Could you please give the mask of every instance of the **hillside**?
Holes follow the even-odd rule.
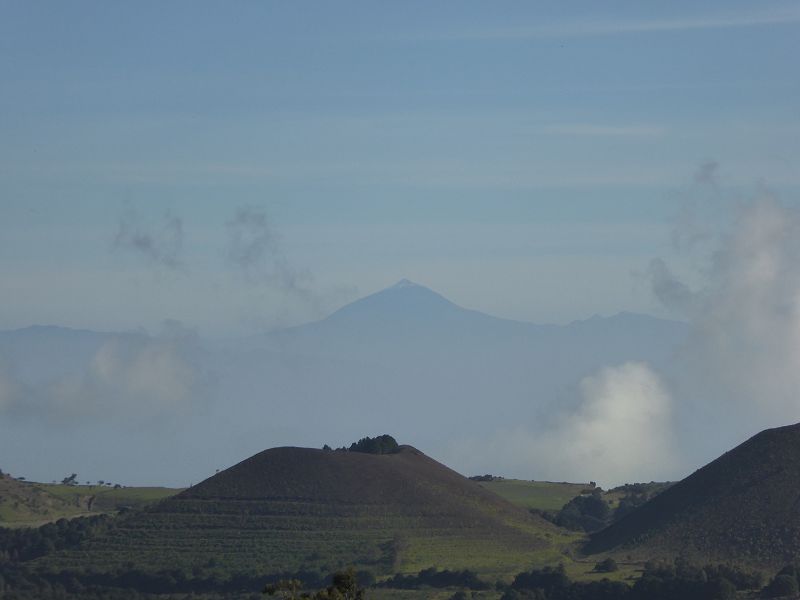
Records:
[[[52,495],[67,501],[74,506],[82,506],[93,512],[109,512],[129,508],[142,508],[148,505],[181,492],[182,488],[150,487],[113,487],[98,485],[75,485],[45,484],[37,483],[36,486]]]
[[[379,455],[300,448],[268,449],[141,513],[121,518],[113,533],[93,540],[78,552],[67,552],[49,557],[42,566],[50,568],[77,567],[89,564],[103,570],[131,564],[144,569],[180,568],[193,569],[213,566],[224,571],[271,573],[304,569],[326,573],[351,563],[378,575],[430,567],[469,568],[492,574],[512,573],[533,562],[557,562],[561,547],[574,541],[574,537],[487,491],[408,445],[395,454]]]
[[[3,474],[0,478],[0,527],[16,526],[26,524],[39,524],[66,516],[71,516],[85,512],[84,508],[47,492],[36,484],[17,480],[10,476]]]
[[[109,513],[128,508],[142,508],[150,504],[179,493],[181,489],[154,487],[122,487],[116,488],[98,485],[68,485],[21,481],[3,474],[0,478],[0,527],[32,527],[63,518],[103,513]]]
[[[699,560],[729,561],[763,567],[776,567],[796,558],[800,548],[800,424],[763,431],[663,492],[613,525],[593,536],[585,551],[591,553],[613,551],[644,558],[681,555]]]

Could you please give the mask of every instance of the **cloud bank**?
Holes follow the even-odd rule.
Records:
[[[57,423],[84,421],[135,425],[160,419],[184,416],[204,411],[213,379],[207,371],[199,366],[196,356],[196,337],[175,321],[165,322],[164,331],[157,337],[135,334],[117,335],[103,342],[94,353],[83,371],[56,377],[35,383],[23,381],[8,362],[0,363],[0,413],[9,417]]]
[[[693,265],[695,286],[674,272],[665,258],[654,258],[646,271],[653,295],[665,307],[687,320],[691,333],[669,367],[658,373],[641,361],[606,367],[580,381],[577,393],[567,397],[545,421],[511,431],[503,431],[488,443],[488,453],[495,466],[527,472],[535,479],[596,480],[605,485],[634,481],[680,478],[761,430],[800,421],[800,208],[782,203],[766,189],[760,189],[747,201],[719,203],[718,164],[709,160],[696,172],[694,192],[703,191],[710,195],[708,203],[697,202],[681,215],[672,236],[685,264]]]

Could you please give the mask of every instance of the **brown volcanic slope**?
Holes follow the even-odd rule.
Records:
[[[701,560],[729,561],[763,567],[774,567],[793,560],[800,552],[800,424],[763,431],[665,491],[615,524],[594,535],[585,550],[590,553],[616,551],[644,558],[681,555]]]
[[[550,524],[486,490],[408,445],[395,454],[378,455],[299,448],[268,449],[145,511],[123,519],[116,531],[85,546],[79,553],[66,553],[48,560],[52,566],[94,565],[103,569],[129,564],[148,569],[179,567],[195,568],[212,562],[229,570],[271,572],[311,569],[327,572],[352,563],[380,574],[426,567],[472,568],[488,574],[511,572],[537,561],[558,560],[558,547],[572,540]]]

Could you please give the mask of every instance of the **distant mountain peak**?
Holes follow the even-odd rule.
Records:
[[[417,287],[418,288],[423,286],[409,280],[410,279],[403,278],[388,289],[397,289]]]
[[[468,312],[431,289],[406,279],[402,279],[394,285],[359,299],[341,308],[328,317],[327,321],[357,320],[361,322],[396,322],[397,320],[427,322],[439,320],[445,315],[462,314]]]

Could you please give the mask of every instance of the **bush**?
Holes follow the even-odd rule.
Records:
[[[603,498],[601,490],[595,489],[591,494],[578,496],[569,501],[556,516],[555,523],[560,526],[573,530],[591,532],[599,531],[607,525],[610,514],[609,506]]]
[[[419,589],[423,587],[439,588],[458,587],[473,590],[485,590],[490,588],[489,584],[479,578],[475,572],[468,570],[455,571],[447,570],[440,570],[433,567],[421,570],[417,575],[407,575],[397,574],[384,582],[379,586],[398,589]]]
[[[609,557],[595,564],[594,570],[598,572],[603,572],[607,573],[614,572],[618,570],[618,566],[615,560]]]

